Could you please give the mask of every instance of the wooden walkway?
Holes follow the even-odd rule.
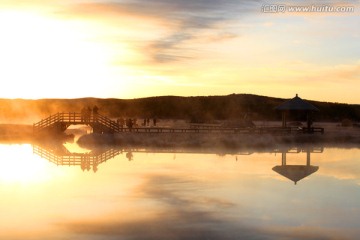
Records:
[[[209,127],[203,128],[166,128],[156,127],[148,128],[144,127],[142,128],[134,128],[130,129],[128,128],[124,128],[120,129],[120,132],[148,133],[207,133],[230,134],[248,134],[252,133],[257,134],[279,134],[302,133],[324,133],[324,128],[311,128],[310,130],[301,128],[287,127],[286,128],[282,127],[269,127],[239,128],[231,128],[217,127],[213,128]]]
[[[229,134],[236,134],[247,133],[264,134],[268,133],[273,134],[305,133],[324,133],[324,128],[309,128],[311,129],[292,127],[249,127],[229,128],[218,125],[203,125],[199,124],[195,125],[193,124],[189,125],[189,128],[176,128],[154,127],[134,127],[132,128],[124,127],[113,120],[109,119],[109,118],[99,114],[94,115],[92,114],[86,117],[80,113],[71,112],[67,113],[59,113],[49,116],[49,117],[38,122],[33,125],[33,130],[35,134],[46,132],[63,132],[71,125],[88,125],[92,127],[94,133],[162,133],[206,133]]]

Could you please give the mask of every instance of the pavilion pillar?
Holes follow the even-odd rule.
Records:
[[[285,129],[286,125],[286,113],[284,110],[282,113],[282,127],[284,127]]]
[[[282,153],[282,166],[285,166],[286,164],[286,153],[284,150]]]
[[[308,148],[306,152],[307,156],[306,160],[307,158],[307,166],[310,166],[310,149]]]
[[[309,111],[308,110],[306,116],[307,114],[306,118],[307,116],[307,124],[308,132],[310,132],[310,130],[312,123],[311,115]]]

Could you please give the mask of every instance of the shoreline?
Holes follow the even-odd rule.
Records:
[[[339,133],[309,134],[285,134],[281,135],[267,134],[218,134],[196,133],[128,133],[130,132],[111,135],[93,133],[81,136],[77,142],[79,146],[90,149],[99,146],[105,145],[126,147],[149,148],[153,147],[162,148],[196,148],[201,149],[212,148],[230,150],[260,148],[260,149],[275,148],[283,146],[289,146],[294,145],[298,146],[313,145],[325,147],[347,147],[356,148],[360,147],[360,131],[353,133]]]
[[[79,146],[90,149],[106,145],[119,147],[166,148],[193,148],[202,149],[213,148],[230,150],[256,148],[275,148],[279,146],[300,145],[320,145],[326,147],[348,147],[360,148],[360,128],[354,127],[340,127],[334,124],[328,123],[323,123],[319,125],[325,128],[324,134],[316,133],[311,134],[293,133],[289,134],[253,133],[155,133],[140,133],[128,132],[112,134],[102,134],[88,133],[82,129],[69,129],[62,135],[47,135],[46,139],[60,140],[64,139],[68,136],[75,135],[80,136],[77,142]],[[33,126],[24,124],[0,124],[0,142],[9,143],[33,143],[34,141],[41,140],[33,135]]]

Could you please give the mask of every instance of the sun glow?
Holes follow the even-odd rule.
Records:
[[[21,184],[27,184],[49,180],[51,176],[49,169],[49,163],[41,158],[36,158],[35,155],[28,154],[32,152],[32,145],[0,145],[0,159],[1,163],[0,174],[0,184],[8,184],[12,183]],[[29,156],[34,156],[32,157],[29,160]]]
[[[107,80],[114,80],[115,75],[111,65],[112,52],[103,42],[97,41],[92,29],[82,22],[59,20],[35,14],[24,12],[11,12],[7,11],[0,14],[0,27],[1,31],[0,46],[0,62],[1,66],[0,77],[7,88],[3,88],[0,92],[1,97],[10,98],[17,98],[15,97],[28,98],[79,97],[79,89],[86,90],[86,96],[94,96],[103,90],[101,86],[94,84],[97,82]]]

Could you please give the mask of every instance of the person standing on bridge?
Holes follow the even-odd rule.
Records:
[[[86,110],[85,105],[81,110],[81,122],[85,122],[86,116]]]
[[[89,123],[91,119],[91,109],[89,105],[88,107],[85,112],[86,112],[85,114],[86,118],[85,116],[85,122]]]
[[[98,112],[99,108],[95,105],[93,108],[93,113],[94,115],[98,114]]]
[[[93,108],[92,113],[93,111],[93,115],[94,121],[97,121],[97,117],[99,108],[95,105]]]

